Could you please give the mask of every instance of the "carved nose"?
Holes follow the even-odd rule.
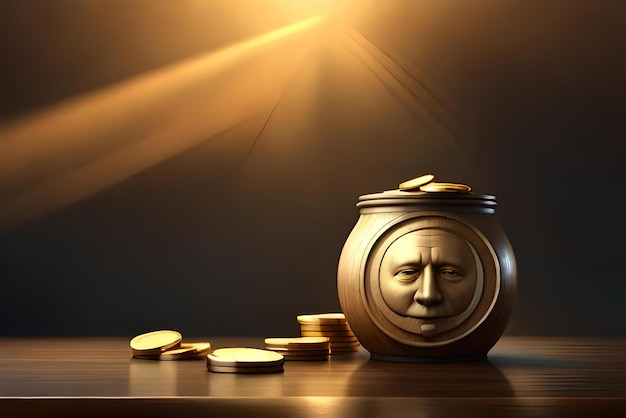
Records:
[[[443,298],[437,287],[435,274],[434,275],[431,267],[427,266],[423,271],[421,278],[421,284],[414,296],[415,301],[420,304],[427,307],[431,307],[441,303]]]

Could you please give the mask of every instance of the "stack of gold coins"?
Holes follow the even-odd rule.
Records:
[[[350,352],[358,351],[360,345],[356,336],[351,329],[343,313],[325,313],[321,314],[299,315],[297,318],[301,328],[301,335],[304,337],[328,337],[330,344],[330,351],[331,355]]]
[[[330,352],[330,341],[328,337],[295,337],[291,338],[265,338],[266,349],[276,352],[284,356],[285,360],[296,361],[319,361],[328,360]]]
[[[160,330],[139,335],[130,340],[130,346],[133,353],[133,357],[138,359],[157,360],[165,361],[170,360],[184,360],[201,359],[211,350],[211,346],[209,342],[187,343],[182,343],[182,336],[179,332],[170,330]]]
[[[426,174],[399,184],[398,188],[402,191],[413,192],[417,191],[430,192],[445,192],[468,193],[471,191],[471,187],[464,184],[454,183],[441,183],[433,182],[434,178],[433,174]]]
[[[283,372],[284,356],[273,351],[251,348],[234,348],[220,348],[207,355],[207,367],[209,371],[219,373],[279,373]]]

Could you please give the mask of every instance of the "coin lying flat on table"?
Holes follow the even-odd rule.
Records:
[[[467,193],[471,191],[471,187],[464,184],[450,183],[435,183],[433,182],[420,187],[420,191],[431,192],[456,192]]]
[[[208,371],[216,373],[227,373],[250,374],[259,374],[280,373],[284,372],[283,366],[273,366],[251,367],[224,366],[213,365],[209,364],[207,367]]]
[[[283,372],[284,356],[273,351],[250,348],[241,348],[234,347],[230,348],[223,348],[215,350],[211,354],[207,355],[207,369],[212,372],[221,373],[278,373]]]
[[[170,330],[160,330],[139,335],[131,339],[130,346],[133,351],[133,355],[157,355],[166,350],[179,347],[182,340],[182,336],[179,332]]]
[[[247,367],[257,367],[282,365],[284,361],[284,356],[272,351],[253,348],[243,348],[233,347],[231,348],[223,348],[217,349],[207,356],[207,363],[214,366]]]
[[[403,191],[410,190],[414,190],[433,181],[435,175],[427,174],[404,182],[399,184],[398,188]]]

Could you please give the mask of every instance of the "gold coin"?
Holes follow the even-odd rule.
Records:
[[[181,343],[179,347],[162,351],[157,354],[136,354],[132,357],[139,359],[156,360],[164,361],[183,360],[203,359],[206,354],[210,351],[211,347],[210,343]]]
[[[329,358],[330,353],[324,353],[326,354],[314,355],[294,355],[286,356],[285,359],[287,361],[321,361],[328,360]]]
[[[201,360],[202,356],[198,356],[198,354],[194,348],[179,348],[177,349],[167,350],[163,352],[158,356],[154,356],[157,360],[164,361],[172,361],[176,360],[191,359],[193,358]]]
[[[351,347],[356,347],[360,345],[361,344],[357,341],[351,341],[347,342],[335,342],[331,343],[331,351],[333,351],[336,349],[346,348]]]
[[[435,175],[427,174],[404,182],[399,184],[398,188],[401,190],[414,190],[433,181]]]
[[[284,372],[282,364],[278,366],[247,367],[227,366],[221,366],[210,364],[207,367],[208,371],[216,373],[228,373],[251,374],[280,373]]]
[[[182,340],[182,336],[179,332],[170,330],[160,330],[139,335],[131,339],[130,344],[134,355],[142,355],[157,354],[168,349],[175,348],[179,346]]]
[[[141,359],[167,361],[180,360],[184,358],[191,358],[197,355],[194,349],[186,348],[177,348],[175,349],[167,350],[162,352],[158,354],[148,355],[140,355],[136,354],[132,357],[139,359]],[[195,358],[201,358],[200,356]]]
[[[344,348],[353,348],[357,347],[358,348],[361,344],[357,341],[348,341],[344,342],[340,342],[332,343],[330,346],[330,351],[340,350]]]
[[[180,344],[180,348],[193,348],[197,354],[205,354],[211,351],[211,344],[208,342],[195,342],[191,343],[182,343]]]
[[[330,351],[330,346],[325,349],[317,349],[313,350],[303,349],[289,349],[273,348],[267,347],[268,350],[276,351],[278,353],[282,355],[287,359],[293,356],[305,356],[312,355],[310,356],[324,355],[328,355]]]
[[[294,349],[321,349],[329,347],[329,338],[322,336],[301,336],[303,337],[283,338],[266,338],[265,341],[266,346],[270,347],[274,347]]]
[[[300,327],[301,331],[309,331],[330,332],[336,332],[340,331],[345,332],[352,332],[352,330],[348,324],[301,324]]]
[[[181,343],[180,348],[173,350],[167,350],[162,353],[159,357],[160,360],[175,360],[198,359],[203,359],[206,354],[211,351],[211,345],[207,342],[203,343]]]
[[[427,192],[456,192],[467,193],[471,191],[471,187],[463,184],[451,183],[430,183],[420,187],[420,190]]]
[[[354,335],[334,335],[332,336],[327,336],[331,345],[334,343],[339,342],[357,342],[358,340],[356,336]]]
[[[285,358],[282,355],[272,351],[253,348],[242,348],[234,347],[232,348],[223,348],[217,349],[207,356],[207,363],[215,366],[246,367],[252,367],[275,366],[282,364]]]
[[[323,313],[321,314],[315,314],[301,315],[297,316],[297,319],[300,324],[347,324],[347,321],[343,313]]]
[[[302,337],[329,337],[331,342],[333,340],[332,337],[355,337],[355,334],[351,331],[313,331],[301,330]]]
[[[359,342],[357,338],[355,337],[331,337],[330,344],[331,347],[336,344],[341,343],[357,343]]]
[[[345,354],[359,351],[359,347],[361,346],[353,346],[355,347],[340,348],[336,348],[331,350],[331,356],[339,354]]]

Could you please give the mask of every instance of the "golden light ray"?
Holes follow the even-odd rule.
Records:
[[[405,67],[408,63],[402,65],[384,51],[370,41],[354,28],[346,27],[342,39],[344,44],[352,54],[362,62],[404,107],[421,120],[436,129],[446,133],[456,134],[459,130],[454,121],[454,116],[448,107],[451,100],[444,97],[443,93],[431,82],[426,80],[426,76],[413,67],[409,72]]]
[[[0,129],[0,230],[73,203],[127,178],[228,128],[249,117],[272,108],[293,72],[303,59],[325,20],[325,15],[319,15],[233,46],[153,71],[68,101]]]

